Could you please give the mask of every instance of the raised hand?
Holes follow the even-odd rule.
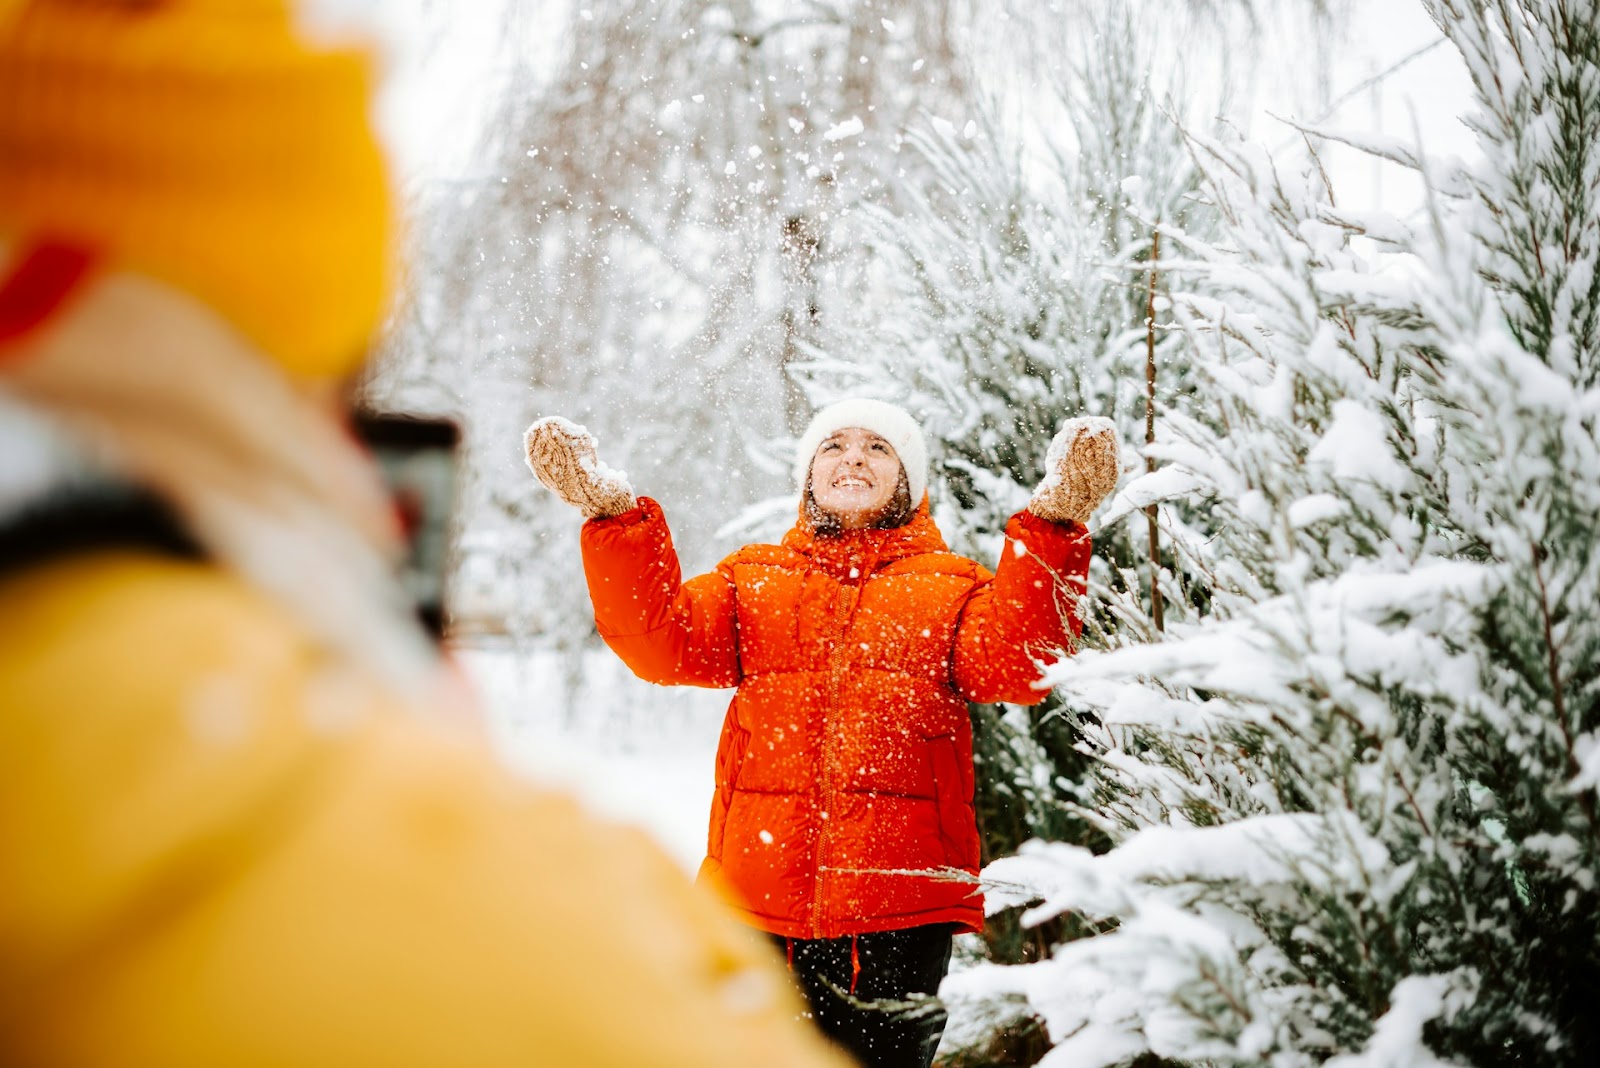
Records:
[[[554,492],[565,502],[578,508],[586,518],[602,518],[623,514],[636,506],[636,498],[624,472],[610,468],[597,458],[595,439],[584,427],[555,416],[537,420],[525,432],[524,441],[528,466],[538,480]]]
[[[1066,421],[1052,442],[1047,455],[1047,472],[1027,506],[1034,515],[1058,523],[1070,521],[1083,525],[1105,497],[1115,488],[1120,471],[1119,447],[1114,423],[1102,417],[1077,417]]]

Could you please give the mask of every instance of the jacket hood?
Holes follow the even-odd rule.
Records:
[[[802,503],[796,523],[783,537],[782,546],[811,558],[816,565],[830,572],[845,574],[852,568],[868,573],[885,564],[914,555],[948,551],[946,543],[931,516],[928,499],[925,495],[908,522],[900,526],[886,529],[872,528],[846,531],[831,536],[815,533]]]

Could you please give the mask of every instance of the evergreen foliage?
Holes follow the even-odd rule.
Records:
[[[1025,998],[1058,1042],[1048,1062],[1111,1066],[1151,1052],[1187,1061],[1275,1065],[1587,1065],[1597,1058],[1600,873],[1600,711],[1596,705],[1595,529],[1600,521],[1600,458],[1595,399],[1600,204],[1600,43],[1593,6],[1546,0],[1473,4],[1436,0],[1428,8],[1473,75],[1483,159],[1469,169],[1450,169],[1401,144],[1361,146],[1424,172],[1434,199],[1419,225],[1341,208],[1315,161],[1287,169],[1239,138],[1189,137],[1207,197],[1227,222],[1219,238],[1179,234],[1189,264],[1173,305],[1196,380],[1196,410],[1169,414],[1153,453],[1194,485],[1191,504],[1208,509],[1204,538],[1174,527],[1175,554],[1209,595],[1159,641],[1081,654],[1054,673],[1099,773],[1085,815],[1117,843],[1100,857],[1072,844],[1037,844],[989,866],[996,904],[1029,903],[1028,923],[1074,914],[1116,922],[1115,930],[1060,945],[1048,962],[966,972],[956,993]]]

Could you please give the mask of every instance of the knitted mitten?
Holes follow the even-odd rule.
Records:
[[[635,496],[624,472],[612,469],[597,459],[595,438],[584,428],[559,417],[547,417],[532,424],[524,435],[527,465],[539,481],[554,492],[565,502],[578,508],[587,519],[604,518],[621,514],[637,506]]]
[[[1040,518],[1059,523],[1071,520],[1083,526],[1097,506],[1115,487],[1119,473],[1119,449],[1114,423],[1102,417],[1078,417],[1065,422],[1053,440],[1047,454],[1047,473],[1026,508]]]

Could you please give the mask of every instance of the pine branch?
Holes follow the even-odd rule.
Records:
[[[1568,718],[1558,655],[1558,645],[1554,636],[1548,589],[1543,573],[1542,562],[1545,554],[1540,546],[1535,543],[1530,545],[1530,554],[1534,575],[1539,592],[1539,605],[1554,711],[1564,744],[1567,776],[1570,780],[1576,778],[1580,771],[1571,725]],[[1592,790],[1579,791],[1579,801],[1590,827],[1591,834],[1600,842],[1600,815],[1597,811]]]

